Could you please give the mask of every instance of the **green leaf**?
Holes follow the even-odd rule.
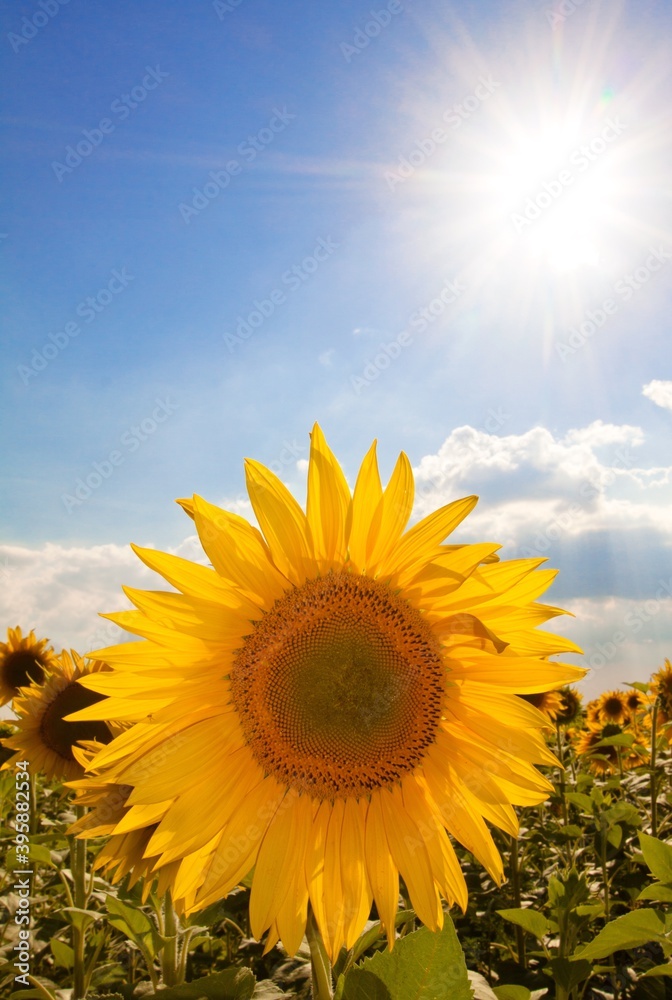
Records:
[[[672,884],[655,883],[646,887],[642,890],[637,898],[639,900],[649,900],[661,902],[672,902]]]
[[[654,941],[665,941],[665,923],[654,909],[639,909],[620,916],[603,928],[592,942],[576,950],[573,957],[588,960],[592,960],[604,958],[619,950],[635,947]]]
[[[159,997],[163,1000],[225,1000],[250,1000],[255,994],[255,977],[248,968],[233,968],[194,981],[187,984],[160,990]]]
[[[592,814],[593,810],[593,799],[588,794],[577,792],[565,792],[565,799],[588,814]]]
[[[605,811],[603,815],[608,824],[624,822],[631,826],[641,826],[641,817],[636,807],[630,803],[624,802],[619,802],[614,805]]]
[[[90,924],[102,916],[99,912],[73,907],[64,907],[59,911],[65,915],[66,920],[73,926],[81,931],[85,931]]]
[[[607,831],[607,842],[616,849],[620,848],[623,838],[623,828],[617,824]]]
[[[493,986],[493,992],[499,1000],[530,1000],[531,994],[530,990],[523,986],[512,985]]]
[[[593,745],[595,748],[600,747],[616,746],[631,747],[634,742],[634,735],[622,733],[601,740]]]
[[[344,1000],[435,1000],[439,997],[449,997],[453,1000],[471,1000],[472,995],[463,953],[450,918],[446,913],[443,930],[433,932],[424,927],[398,940],[392,952],[385,950],[364,961],[362,965],[352,968],[339,982],[340,997]]]
[[[74,952],[71,946],[63,942],[56,938],[52,938],[50,942],[50,947],[57,965],[69,970],[73,968],[74,962]]]
[[[568,840],[571,839],[576,839],[582,836],[584,831],[580,826],[573,824],[568,824],[565,826],[561,826],[555,831],[556,835]]]
[[[644,859],[651,872],[661,883],[672,883],[672,845],[643,833],[638,834],[640,845]]]
[[[672,976],[672,962],[656,966],[648,970],[639,977],[642,978],[657,976]]]
[[[511,909],[497,910],[496,912],[506,920],[512,923],[522,927],[527,931],[540,940],[549,933],[549,924],[547,919],[540,913],[528,908],[523,909]]]
[[[568,993],[578,984],[590,976],[592,969],[591,963],[585,959],[573,960],[557,957],[550,960],[550,964],[555,982],[567,993]]]
[[[142,910],[129,906],[113,895],[108,895],[106,903],[108,912],[108,920],[110,924],[120,930],[144,952],[153,959],[163,946],[163,942],[156,928],[150,919]]]

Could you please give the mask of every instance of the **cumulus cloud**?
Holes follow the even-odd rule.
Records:
[[[672,410],[672,381],[653,380],[642,387],[643,395],[650,399],[659,406],[665,409]]]

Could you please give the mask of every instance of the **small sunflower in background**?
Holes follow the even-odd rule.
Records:
[[[657,703],[657,712],[658,724],[663,725],[672,722],[672,665],[669,659],[665,659],[664,666],[652,675],[650,691],[651,696]],[[668,738],[672,736],[672,728],[668,728]]]
[[[64,650],[53,661],[50,672],[42,684],[34,683],[23,689],[20,695],[14,699],[13,708],[17,715],[15,735],[3,741],[4,747],[14,751],[14,756],[5,762],[3,769],[11,767],[15,760],[29,759],[32,773],[40,772],[50,779],[69,780],[82,776],[83,766],[76,760],[73,749],[79,740],[94,740],[101,744],[109,743],[114,736],[105,721],[85,722],[66,721],[65,716],[101,701],[105,697],[82,686],[79,680],[110,668],[105,663],[95,660],[84,660],[74,651],[68,652]]]
[[[559,693],[562,699],[562,707],[556,717],[556,721],[561,725],[566,726],[570,726],[576,723],[582,712],[582,706],[583,698],[580,692],[571,686],[567,686],[560,689]]]
[[[7,641],[0,644],[0,706],[10,702],[18,695],[20,689],[32,683],[41,684],[53,667],[55,656],[48,639],[37,640],[33,629],[24,637],[19,626],[7,630]]]
[[[547,719],[550,723],[554,723],[563,710],[564,704],[561,692],[556,690],[556,691],[543,692],[539,693],[520,695],[521,698],[539,710]]]
[[[612,690],[602,694],[597,701],[597,718],[600,724],[604,726],[612,723],[621,726],[625,726],[630,720],[630,713],[626,703],[627,693],[620,690]]]
[[[102,871],[113,885],[130,873],[128,888],[132,887],[143,878],[141,901],[145,902],[155,884],[159,895],[163,896],[175,879],[179,863],[163,866],[155,876],[151,873],[158,858],[145,856],[147,846],[158,824],[147,825],[148,816],[139,828],[126,820],[129,810],[128,799],[133,790],[131,786],[96,780],[95,769],[91,764],[100,746],[84,740],[81,747],[73,747],[73,753],[83,769],[94,771],[85,780],[68,781],[68,787],[76,792],[76,807],[86,807],[86,811],[70,828],[69,833],[84,839],[95,837],[107,837],[107,841],[94,862],[93,869]]]
[[[597,746],[601,741],[618,735],[622,735],[627,731],[624,727],[616,723],[609,723],[602,726],[580,731],[576,734],[575,745],[576,753],[581,756],[586,756],[589,769],[595,774],[602,777],[622,771],[630,770],[646,762],[648,748],[645,741],[636,738],[633,747],[611,745]],[[641,747],[642,753],[637,753],[634,746]]]
[[[445,544],[445,540],[477,504],[474,496],[449,503],[406,530],[414,499],[413,473],[403,452],[385,489],[380,481],[374,442],[351,490],[318,425],[311,436],[306,513],[272,471],[251,460],[246,465],[248,492],[260,528],[197,497],[179,502],[193,519],[211,568],[168,554],[135,548],[140,558],[180,592],[125,590],[138,610],[107,616],[143,639],[97,652],[115,669],[85,678],[86,687],[109,698],[76,714],[79,720],[115,719],[136,724],[95,756],[93,782],[132,786],[125,814],[112,833],[134,832],[157,871],[177,864],[172,893],[190,913],[224,897],[254,868],[250,905],[251,929],[258,939],[267,932],[267,951],[279,940],[294,955],[304,937],[309,903],[331,959],[356,942],[375,903],[391,947],[393,943],[401,874],[419,919],[433,930],[443,926],[442,898],[466,907],[466,883],[448,833],[467,848],[500,883],[504,868],[486,821],[516,836],[518,824],[513,805],[538,804],[553,788],[533,765],[557,763],[541,734],[543,716],[515,694],[537,694],[584,676],[584,669],[548,660],[554,653],[581,651],[572,642],[535,626],[564,612],[536,602],[555,577],[538,558],[496,562],[497,544]],[[160,766],[147,766],[153,753],[159,754]],[[130,849],[118,847],[128,864]]]

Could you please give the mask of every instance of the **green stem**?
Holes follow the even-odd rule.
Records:
[[[656,838],[658,827],[657,804],[657,780],[656,767],[657,737],[658,699],[656,699],[653,709],[652,720],[651,755],[650,790],[651,812],[651,835]]]
[[[161,958],[163,983],[167,986],[181,985],[177,974],[177,947],[178,933],[175,913],[173,907],[170,889],[167,889],[164,898],[164,923],[163,930],[165,941]]]
[[[559,787],[562,805],[563,825],[568,826],[568,812],[567,803],[565,795],[565,779],[564,760],[563,741],[560,723],[556,720],[556,729],[558,749],[558,759],[560,764]]]
[[[607,829],[603,819],[600,833],[601,855],[601,863],[604,887],[604,895],[605,923],[608,923],[610,918],[610,905],[609,884],[607,868]]]
[[[511,870],[511,881],[515,907],[519,909],[521,905],[520,875],[519,864],[518,841],[517,837],[511,837],[511,844],[510,860]],[[526,968],[525,941],[523,928],[516,924],[515,929],[518,957],[518,961],[522,968]]]
[[[69,836],[70,854],[70,865],[73,882],[73,906],[80,909],[86,909],[87,903],[86,872],[86,841],[73,836]],[[73,924],[72,931],[72,945],[74,954],[73,967],[73,985],[72,1000],[86,1000],[85,935],[84,929]],[[83,807],[79,806],[75,810],[78,819],[82,817],[85,811]]]
[[[313,1000],[333,1000],[331,964],[311,908],[309,905],[306,932],[311,954],[312,990]]]

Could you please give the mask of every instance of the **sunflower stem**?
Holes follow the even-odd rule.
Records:
[[[312,910],[309,904],[306,932],[311,954],[312,992],[313,1000],[333,1000],[332,977],[331,964],[325,948],[324,943]]]
[[[658,698],[656,698],[653,709],[651,726],[652,732],[651,740],[650,783],[651,819],[651,836],[657,837],[658,824],[657,809],[657,781],[656,764],[657,742]]]
[[[559,775],[559,790],[561,798],[563,821],[564,826],[568,826],[568,812],[567,803],[565,795],[565,779],[564,760],[563,739],[560,724],[556,719],[556,728],[558,751],[558,759],[560,764]]]
[[[174,911],[170,889],[167,889],[164,898],[164,916],[163,933],[165,941],[161,956],[162,974],[163,983],[167,986],[179,985],[177,973],[177,948],[178,934],[176,916]]]
[[[521,908],[521,898],[518,841],[517,837],[511,837],[511,850],[510,854],[511,880],[514,902],[516,908]],[[518,961],[522,968],[526,968],[526,963],[524,929],[517,924],[515,928],[516,934],[516,943],[518,955]]]
[[[86,909],[87,901],[86,874],[86,841],[71,835],[68,839],[70,848],[70,865],[73,882],[73,906],[79,909]],[[73,985],[72,1000],[85,1000],[87,990],[85,956],[85,929],[72,924],[73,968]],[[78,820],[85,814],[85,808],[77,805],[74,809]]]

